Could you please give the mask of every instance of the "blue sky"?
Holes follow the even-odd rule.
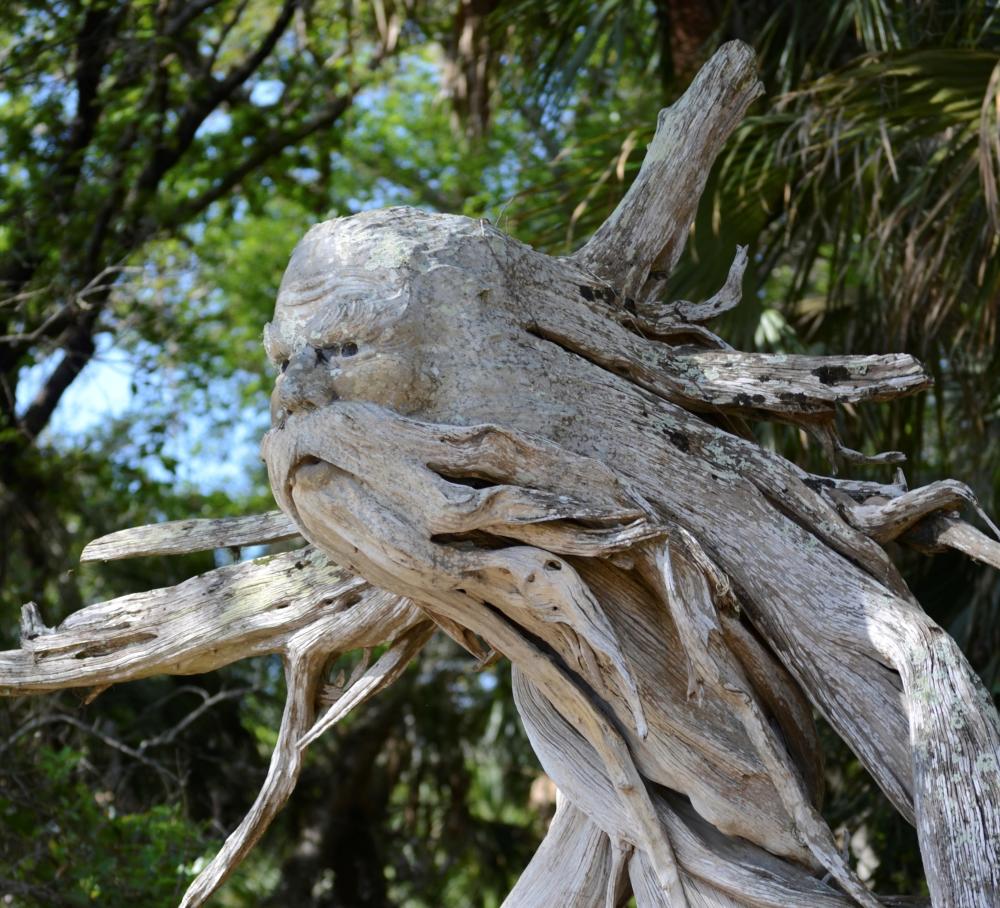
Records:
[[[260,414],[254,409],[243,411],[234,428],[227,424],[227,402],[235,397],[238,378],[214,383],[210,397],[219,401],[216,409],[201,413],[178,413],[168,430],[164,452],[179,462],[173,480],[205,492],[223,490],[235,497],[253,492],[253,469],[257,462],[259,441],[263,418],[263,402]],[[139,365],[128,351],[114,346],[112,336],[107,333],[97,336],[97,354],[63,396],[42,439],[59,447],[76,444],[98,432],[106,423],[126,416],[143,402],[133,389],[150,378],[139,374]],[[28,369],[19,385],[18,408],[26,406],[50,373],[60,352]],[[156,458],[146,458],[145,468],[154,479],[169,479],[170,475]],[[163,387],[162,394],[169,395],[169,389]]]

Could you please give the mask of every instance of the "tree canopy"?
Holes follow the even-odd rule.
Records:
[[[860,451],[904,450],[911,485],[959,473],[994,515],[1000,503],[1000,346],[1000,15],[988,1],[885,4],[876,0],[839,0],[807,9],[797,2],[462,0],[11,0],[0,14],[0,639],[15,645],[20,605],[34,599],[51,625],[88,600],[174,582],[245,552],[76,567],[85,541],[125,525],[259,510],[270,497],[256,455],[271,380],[259,340],[291,247],[312,222],[394,202],[485,218],[545,252],[570,252],[605,219],[635,175],[659,108],[678,97],[701,61],[723,40],[737,36],[756,46],[767,92],[716,163],[688,248],[666,292],[674,298],[702,299],[722,283],[736,244],[751,246],[742,306],[729,315],[723,333],[737,345],[779,352],[915,353],[935,377],[934,391],[887,406],[847,411],[840,433]],[[552,802],[514,714],[505,670],[471,674],[469,660],[442,647],[313,754],[295,798],[249,866],[221,892],[218,904],[413,905],[499,904],[542,833]],[[196,679],[150,679],[88,699],[23,700],[2,714],[0,889],[19,904],[174,903],[206,852],[238,820],[258,783],[280,701],[280,671],[264,660]],[[829,736],[827,812],[873,880],[915,894],[923,887],[914,834],[881,799],[858,762]],[[987,570],[947,555],[909,566],[908,581],[933,616],[957,638],[995,696],[1000,694],[1000,587]],[[824,460],[821,441],[791,428],[763,426],[760,439],[806,466]]]

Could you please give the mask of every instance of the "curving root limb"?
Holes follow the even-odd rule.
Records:
[[[751,685],[736,658],[726,645],[715,602],[731,600],[728,582],[692,535],[679,527],[669,541],[646,548],[639,562],[640,570],[661,593],[678,628],[690,669],[689,692],[708,687],[738,715],[789,815],[793,818],[798,832],[817,859],[859,904],[875,908],[879,903],[854,873],[836,846],[828,826],[813,805],[795,765],[772,729]]]
[[[545,837],[514,887],[503,902],[501,908],[554,908],[559,905],[571,908],[606,908],[606,892],[612,884],[609,868],[612,860],[611,847],[608,835],[561,794],[557,793],[557,808]]]
[[[752,905],[756,908],[787,908],[800,905],[812,908],[850,908],[851,899],[812,874],[810,870],[796,862],[784,861],[747,841],[722,835],[694,811],[689,802],[660,788],[650,792],[658,819],[674,848],[683,888],[691,906]],[[514,699],[530,740],[543,767],[564,795],[612,838],[634,842],[633,821],[611,783],[605,765],[593,747],[515,665],[512,671]],[[643,904],[651,906],[676,905],[662,886],[641,840],[635,842],[635,855],[643,854],[647,878],[641,890],[649,897]]]
[[[293,792],[301,770],[306,747],[345,715],[396,679],[432,635],[434,627],[412,605],[401,621],[387,621],[380,639],[387,639],[395,631],[399,632],[384,655],[361,677],[315,722],[316,709],[320,699],[323,677],[331,654],[378,642],[365,633],[359,639],[356,626],[344,620],[307,626],[290,639],[283,657],[287,690],[285,707],[267,777],[252,807],[212,860],[189,887],[179,908],[198,908],[225,881],[259,840]],[[388,617],[384,606],[387,596],[370,608],[375,620]]]
[[[619,908],[625,904],[630,894],[626,882],[626,870],[629,859],[634,850],[634,846],[627,842],[620,839],[611,839],[611,867],[608,876],[605,894],[605,908]],[[663,893],[662,889],[658,890]]]
[[[913,762],[914,796],[921,853],[934,905],[994,905],[993,894],[1000,890],[1000,869],[992,859],[1000,853],[1000,802],[989,793],[1000,790],[1000,718],[992,707],[991,697],[964,657],[956,642],[922,613],[896,614],[889,612],[872,622],[870,634],[889,662],[899,671],[908,716],[910,744]]]
[[[458,606],[457,612],[464,615],[464,621],[509,658],[551,704],[553,709],[587,741],[601,761],[619,810],[628,818],[627,829],[620,837],[641,846],[649,856],[659,884],[670,895],[672,906],[688,908],[673,848],[666,830],[660,823],[649,791],[623,736],[572,677],[547,654],[533,644],[511,624],[493,611],[485,608],[470,610],[467,604]],[[435,604],[434,612],[443,609],[450,614],[455,613],[451,604],[440,601]]]
[[[844,517],[853,525],[870,537],[881,543],[894,540],[926,517],[936,512],[957,510],[966,505],[971,506],[999,540],[1000,531],[981,508],[972,490],[966,484],[953,480],[943,480],[900,494],[887,500],[883,498],[870,498],[859,504],[851,504],[843,508]]]
[[[643,304],[642,314],[656,312],[655,320],[647,322],[653,333],[659,334],[671,325],[706,322],[737,306],[741,302],[743,277],[748,263],[748,246],[738,246],[724,285],[712,297],[700,303],[694,303],[683,300],[664,305],[648,301]]]
[[[914,527],[899,537],[900,541],[913,548],[926,554],[933,554],[952,549],[963,553],[983,563],[1000,570],[1000,544],[967,523],[950,514],[937,514],[921,521]]]
[[[309,731],[298,739],[296,746],[300,752],[304,750],[351,711],[394,682],[401,676],[410,662],[432,637],[435,627],[433,622],[426,621],[412,627],[399,636],[379,659],[348,687],[315,722]]]
[[[609,372],[627,377],[631,382],[661,398],[697,412],[724,410],[736,413],[777,414],[784,418],[811,421],[832,416],[837,404],[888,399],[925,389],[931,380],[918,361],[909,355],[833,356],[782,355],[680,347],[636,335],[595,305],[583,306],[550,288],[544,306],[533,306],[523,314],[525,331]]]
[[[540,625],[557,625],[569,630],[562,635],[567,648],[575,653],[584,677],[595,680],[603,676],[596,662],[598,654],[603,655],[614,667],[622,684],[621,692],[629,706],[637,734],[643,740],[648,734],[648,728],[632,665],[625,653],[614,629],[594,595],[570,564],[540,549],[519,546],[476,554],[473,572],[478,583],[502,590],[506,614],[544,638],[548,635]]]
[[[0,653],[0,697],[113,684],[160,674],[196,674],[210,671],[249,656],[280,652],[291,635],[310,622],[329,617],[339,605],[352,599],[385,601],[387,595],[331,563],[326,556],[311,547],[219,568],[173,586],[129,595],[91,605],[72,614],[56,628],[45,628],[36,609],[28,608],[22,649]]]
[[[966,484],[953,480],[940,481],[909,491],[902,471],[898,471],[895,483],[888,484],[815,476],[807,477],[806,482],[816,488],[827,501],[837,509],[852,527],[879,543],[898,541],[925,554],[935,554],[951,548],[1000,570],[1000,530],[981,507],[974,493]],[[956,512],[964,506],[970,506],[994,535],[992,539],[959,518]]]
[[[229,836],[223,846],[188,888],[180,904],[180,908],[199,908],[236,868],[257,842],[292,793],[301,770],[303,753],[295,744],[312,722],[315,697],[320,684],[327,653],[317,649],[297,652],[293,651],[285,658],[285,679],[288,693],[276,744],[265,781],[253,805],[238,827]]]
[[[824,784],[824,759],[813,717],[812,707],[801,688],[787,670],[737,617],[724,610],[718,613],[726,645],[736,657],[756,692],[767,708],[771,717],[777,722],[802,778],[811,801],[816,807],[821,807]]]

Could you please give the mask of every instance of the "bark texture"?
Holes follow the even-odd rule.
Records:
[[[51,632],[27,606],[23,650],[0,655],[2,693],[113,683],[156,672],[202,671],[246,655],[278,651],[285,657],[289,696],[270,772],[257,803],[187,894],[184,905],[201,905],[257,839],[293,789],[304,748],[348,711],[394,679],[438,627],[482,660],[502,654],[513,664],[516,700],[531,741],[562,796],[548,835],[506,905],[618,906],[632,893],[641,906],[821,906],[899,904],[868,890],[845,860],[821,814],[822,758],[812,717],[815,707],[852,748],[897,809],[917,827],[934,906],[1000,905],[1000,724],[986,692],[951,639],[921,610],[882,547],[891,539],[926,550],[948,545],[1000,564],[1000,546],[959,518],[956,509],[977,506],[967,487],[950,481],[911,491],[903,484],[812,476],[736,431],[743,418],[797,422],[816,435],[839,461],[896,462],[893,452],[868,457],[843,446],[833,427],[837,405],[892,399],[930,384],[920,364],[907,355],[811,357],[735,352],[702,323],[737,304],[747,251],[739,248],[725,286],[708,301],[663,303],[658,292],[681,251],[713,158],[760,90],[750,49],[736,42],[722,46],[680,101],[661,115],[641,172],[614,215],[575,256],[545,257],[482,221],[399,208],[318,224],[296,247],[264,343],[279,372],[272,401],[273,427],[261,446],[281,514],[125,531],[91,544],[85,557],[102,559],[305,536],[307,550],[213,572],[176,587],[89,607]],[[320,674],[330,653],[382,643],[390,648],[330,705]]]

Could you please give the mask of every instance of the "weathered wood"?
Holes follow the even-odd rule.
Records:
[[[390,643],[389,653],[404,656],[381,678],[364,678],[357,690],[348,690],[335,712],[322,716],[318,734],[394,679],[426,641],[433,626],[412,603],[378,589],[329,562],[324,554],[309,548],[216,569],[178,585],[94,604],[72,615],[56,628],[45,628],[33,603],[27,604],[21,630],[30,629],[18,651],[0,653],[0,695],[8,696],[92,685],[101,690],[113,684],[163,673],[200,674],[252,655],[279,653],[285,659],[288,699],[267,778],[249,813],[189,888],[181,904],[186,908],[203,904],[257,842],[294,789],[305,748],[311,739],[322,669],[334,653]],[[169,538],[176,528],[170,526],[159,538]],[[148,539],[148,527],[133,536]],[[385,668],[385,656],[376,667]]]
[[[663,278],[679,259],[711,166],[724,143],[742,119],[750,104],[764,91],[756,73],[756,61],[752,50],[745,44],[733,41],[722,46],[696,77],[689,89],[674,105],[660,112],[656,132],[649,146],[638,176],[612,215],[573,258],[618,291],[621,297],[642,301],[653,298]]]
[[[908,713],[910,747],[914,763],[915,808],[921,852],[934,905],[984,905],[996,903],[1000,887],[1000,795],[1000,721],[989,694],[952,638],[925,616],[901,623],[888,614],[870,624],[869,632],[901,675]]]
[[[557,801],[557,809],[546,835],[531,861],[504,902],[502,908],[552,908],[559,905],[568,908],[609,908],[606,896],[612,865],[611,843],[606,833],[562,796]]]
[[[287,696],[276,743],[265,780],[255,802],[237,828],[228,837],[220,850],[187,889],[178,908],[194,908],[204,904],[210,895],[220,886],[256,843],[290,796],[297,782],[302,766],[303,754],[296,746],[297,738],[308,730],[313,718],[315,696],[327,653],[308,649],[285,658],[285,675]]]
[[[715,598],[734,600],[727,591],[713,590],[709,577],[724,578],[690,534],[680,529],[672,542],[665,542],[650,549],[645,558],[646,573],[662,594],[678,627],[689,666],[689,687],[701,691],[705,685],[731,707],[741,721],[787,812],[793,818],[796,829],[817,859],[859,904],[877,907],[877,902],[856,876],[838,850],[830,830],[812,803],[792,758],[770,726],[752,684],[742,670],[739,660],[726,644]]]
[[[293,633],[318,620],[361,641],[382,642],[381,628],[389,629],[413,608],[331,563],[326,556],[314,549],[276,555],[217,569],[173,587],[133,594],[90,606],[71,615],[51,632],[22,642],[22,649],[0,653],[0,695],[47,692],[66,688],[118,683],[158,674],[198,674],[249,656],[279,652]],[[350,607],[354,602],[367,604],[362,610]]]
[[[406,618],[389,632],[397,634],[389,649],[398,659],[384,680],[369,675],[351,687],[337,705],[316,721],[316,705],[324,668],[334,652],[356,648],[358,638],[330,629],[307,626],[292,636],[283,647],[287,697],[276,744],[272,755],[267,776],[252,807],[218,852],[188,888],[179,908],[194,908],[203,904],[236,868],[261,837],[294,790],[308,744],[393,680],[430,637],[434,627],[411,608]],[[380,630],[390,631],[391,623]]]
[[[267,544],[301,537],[294,523],[279,510],[263,514],[232,518],[181,520],[126,529],[92,540],[81,553],[81,562],[107,561],[153,555],[176,555],[215,549]]]
[[[672,526],[687,534],[716,568],[717,583],[740,591],[738,607],[895,803],[928,838],[956,833],[915,794],[944,782],[942,767],[916,762],[908,730],[919,692],[900,675],[911,655],[871,632],[885,622],[910,635],[928,622],[879,543],[927,512],[922,492],[870,513],[866,499],[847,507],[828,486],[699,415],[717,408],[819,424],[840,402],[889,398],[921,389],[928,381],[920,365],[906,356],[854,358],[764,357],[642,340],[613,315],[622,294],[600,295],[575,261],[547,259],[478,222],[395,210],[329,223],[311,231],[292,257],[270,331],[273,354],[301,363],[292,384],[278,378],[275,427],[262,446],[277,498],[310,540],[376,582],[475,632],[538,677],[540,655],[488,628],[492,609],[547,647],[584,682],[584,692],[631,729],[628,746],[641,774],[690,797],[696,810],[718,828],[798,861],[821,863],[863,904],[871,898],[845,865],[795,766],[809,751],[776,739],[763,715],[762,673],[744,672],[717,618],[714,634],[723,648],[703,664],[723,672],[702,692],[716,714],[686,740],[706,758],[723,734],[767,785],[733,796],[728,771],[701,781],[664,760],[672,741],[650,704],[661,702],[673,717],[683,712],[676,694],[658,678],[645,688],[643,662],[614,620],[617,596],[601,587],[612,568],[634,576],[639,552]],[[648,804],[632,804],[644,851],[657,841],[662,853],[651,860],[661,884],[677,889],[669,842],[651,828]],[[363,338],[352,361],[320,366],[309,352],[350,338]],[[700,652],[697,612],[671,609],[687,657]],[[553,678],[544,695],[583,728],[585,712]],[[941,892],[971,904],[957,865],[941,861]],[[666,593],[642,579],[628,607],[640,613],[642,600],[670,602]],[[997,744],[988,726],[970,746],[987,767]],[[979,841],[991,842],[993,817],[967,815]],[[668,620],[661,605],[645,633],[666,640]],[[970,803],[982,779],[958,783],[955,796]],[[608,733],[592,725],[586,739],[600,751]],[[607,545],[582,544],[596,528],[609,532]],[[954,487],[929,494],[935,505],[954,501]],[[986,872],[976,878],[990,898],[992,881]],[[350,301],[360,283],[367,287],[363,304]],[[610,766],[622,758],[614,748],[602,752]],[[744,399],[735,387],[767,391]],[[603,611],[613,623],[612,634],[597,616]]]
[[[485,553],[419,542],[433,536],[439,516],[432,512],[433,525],[421,536],[413,526],[401,524],[372,487],[371,473],[364,484],[313,465],[306,480],[297,474],[288,507],[296,509],[308,535],[342,559],[364,559],[364,549],[373,542],[379,547],[378,565],[364,563],[366,573],[378,572],[382,584],[399,584],[381,565],[414,567],[412,582],[421,584],[420,565],[435,563],[434,584],[420,590],[421,601],[439,603],[442,589],[454,589],[500,608],[506,615],[546,641],[571,667],[592,679],[626,725],[635,724],[626,672],[618,671],[623,686],[608,686],[615,676],[612,670],[596,672],[579,643],[562,631],[564,610],[555,605],[559,622],[552,626],[544,617],[553,606],[551,577],[564,578],[573,590],[591,589],[612,624],[620,651],[638,656],[631,660],[644,675],[636,678],[645,704],[645,717],[659,732],[631,743],[647,776],[691,796],[722,825],[782,853],[801,853],[785,819],[778,819],[782,810],[734,715],[689,710],[686,700],[687,680],[677,663],[661,666],[660,654],[677,640],[673,628],[665,624],[662,606],[654,606],[641,586],[608,565],[596,576],[587,562],[570,563],[547,554],[518,548]],[[368,406],[342,402],[339,406],[310,414],[302,427],[298,416],[288,418],[289,434],[269,438],[264,448],[275,470],[292,461],[342,456],[345,468],[361,470],[365,463],[350,460],[355,445],[376,444],[384,473],[412,489],[420,489],[428,482],[418,458],[430,452],[439,469],[447,453],[437,449],[443,439],[459,442],[447,465],[456,473],[468,456],[460,442],[467,440],[479,447],[486,436],[502,447],[500,429],[463,431],[423,425]],[[516,450],[535,453],[512,468],[523,478],[542,488],[583,467],[583,459],[570,455],[560,470],[549,445],[531,448],[523,441]],[[591,624],[570,624],[587,641],[600,631]],[[599,660],[610,647],[596,639],[595,654]],[[472,621],[475,613],[470,605],[455,620]],[[436,501],[430,494],[413,496],[414,503]],[[497,591],[495,584],[503,576],[511,588]],[[342,542],[340,537],[349,523],[353,534]],[[512,655],[494,639],[486,637],[499,651]],[[581,588],[572,568],[583,570]],[[595,463],[593,467],[600,476],[605,468]],[[517,539],[518,527],[505,532]],[[716,797],[720,785],[729,795]],[[740,798],[749,790],[754,790],[753,798]],[[612,516],[619,506],[609,502]],[[684,741],[700,742],[689,749]]]
[[[737,306],[742,300],[742,281],[748,261],[748,246],[739,246],[724,285],[710,298],[700,303],[694,303],[686,301],[676,301],[668,306],[661,307],[657,320],[641,320],[637,325],[643,334],[650,333],[657,335],[670,333],[672,326],[708,321]]]
[[[380,658],[325,711],[317,718],[308,732],[298,739],[296,746],[301,752],[336,724],[350,712],[398,679],[410,662],[429,640],[434,632],[434,622],[424,621],[399,636]],[[321,651],[329,653],[329,646],[322,646]]]
[[[945,513],[922,521],[902,536],[901,540],[912,547],[930,554],[944,551],[950,548],[963,553],[983,563],[1000,570],[1000,544],[967,523]]]
[[[661,790],[653,794],[659,816],[668,829],[678,857],[686,890],[689,879],[699,879],[736,898],[738,903],[771,908],[786,908],[790,905],[809,905],[815,908],[839,908],[853,903],[844,895],[822,881],[797,862],[782,860],[743,840],[721,834],[691,810],[669,801]],[[633,833],[614,796],[612,786],[595,752],[545,696],[515,667],[512,674],[515,699],[529,738],[543,767],[569,799],[612,837],[631,842]]]
[[[929,515],[941,511],[954,511],[968,504],[979,511],[978,503],[972,491],[964,484],[947,479],[888,499],[870,498],[845,510],[845,517],[862,532],[882,543],[894,540]],[[990,520],[982,514],[994,533],[1000,534]]]
[[[527,330],[614,373],[627,376],[634,384],[695,411],[721,409],[818,416],[833,414],[835,404],[888,399],[929,387],[930,377],[913,357],[899,353],[877,356],[816,356],[746,353],[729,350],[703,350],[672,346],[668,342],[646,339],[608,316],[607,305],[596,299],[579,301],[579,278],[558,271],[558,261],[532,266],[536,281],[545,282],[525,317]]]

